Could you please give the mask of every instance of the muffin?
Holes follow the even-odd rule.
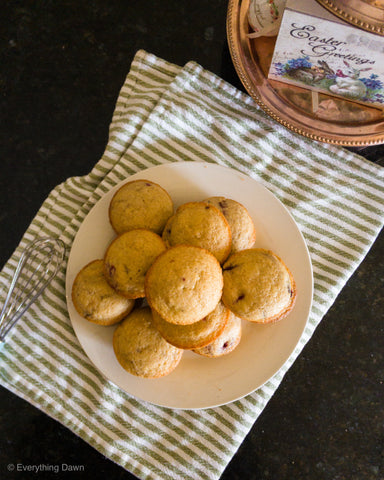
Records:
[[[191,245],[207,249],[222,263],[229,255],[231,248],[231,233],[229,225],[223,214],[213,205],[203,202],[189,202],[180,206],[172,217],[168,221],[163,232],[163,239],[168,247],[183,244]]]
[[[132,311],[117,327],[113,336],[113,348],[117,359],[121,366],[128,372],[133,375],[144,378],[158,378],[169,374],[176,368],[182,357],[183,350],[176,348],[165,341],[153,324],[151,311],[149,307],[144,307]]]
[[[118,293],[128,298],[141,298],[145,296],[144,288],[145,278],[147,271],[153,262],[166,248],[164,243],[161,237],[152,231],[143,229],[136,229],[122,234],[113,240],[107,249],[104,258],[104,274],[107,281]]]
[[[103,260],[99,259],[91,262],[81,269],[75,278],[72,288],[72,301],[77,312],[85,319],[93,323],[106,326],[115,324],[124,318],[133,309],[135,302],[133,299],[128,299],[118,294],[107,282],[103,273]]]
[[[237,317],[231,312],[229,316],[227,324],[221,334],[211,343],[201,348],[193,349],[194,352],[206,357],[215,358],[231,353],[239,344],[241,339],[242,331],[241,319]]]
[[[245,206],[235,200],[219,196],[211,197],[204,201],[215,206],[223,213],[231,229],[232,239],[231,253],[250,248],[254,245],[256,238],[256,232],[254,224]]]
[[[221,334],[227,323],[230,312],[220,301],[215,310],[199,321],[189,325],[179,325],[173,324],[164,320],[153,310],[153,320],[156,327],[167,342],[179,348],[186,349],[190,349],[202,347],[212,342]]]
[[[243,319],[258,323],[269,323],[282,319],[291,311],[295,303],[296,295],[296,285],[291,273],[281,259],[271,251],[259,248],[251,248],[232,254],[223,266],[224,285],[222,298],[223,302],[234,314]]]
[[[180,325],[188,325],[203,319],[215,309],[221,297],[223,285],[223,277],[221,267],[215,256],[205,249],[189,245],[178,245],[167,250],[156,259],[148,271],[145,280],[145,295],[149,305],[155,311],[166,321]]]
[[[109,205],[109,220],[114,230],[119,234],[132,230],[141,228],[150,230],[158,234],[161,234],[168,219],[174,212],[173,202],[168,192],[159,185],[149,180],[135,180],[126,183],[116,191]]]

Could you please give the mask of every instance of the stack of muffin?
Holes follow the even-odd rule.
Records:
[[[75,278],[72,289],[73,304],[80,315],[89,321],[104,326],[118,324],[113,337],[113,347],[117,360],[126,371],[138,377],[157,378],[171,373],[180,362],[184,349],[208,357],[219,357],[233,351],[240,343],[242,331],[242,320],[258,323],[267,323],[280,320],[292,310],[296,297],[296,285],[291,273],[280,258],[271,251],[254,247],[256,236],[255,226],[245,206],[235,200],[222,197],[213,197],[183,204],[175,210],[172,199],[164,188],[150,180],[136,180],[125,183],[114,195],[109,206],[109,220],[117,235],[107,248],[103,259],[97,259],[82,268]]]

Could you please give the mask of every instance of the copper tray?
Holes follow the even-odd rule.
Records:
[[[364,30],[384,36],[384,0],[318,0],[316,1],[331,12],[347,22]]]
[[[229,0],[227,16],[227,35],[230,53],[237,73],[242,83],[249,94],[268,115],[286,127],[302,135],[318,141],[352,147],[380,144],[384,143],[384,111],[379,109],[323,94],[314,94],[309,90],[268,79],[268,73],[273,54],[276,37],[262,37],[251,40],[247,35],[251,31],[248,24],[247,15],[250,0]]]

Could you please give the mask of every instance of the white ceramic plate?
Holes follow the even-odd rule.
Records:
[[[109,380],[134,397],[161,406],[184,409],[200,409],[222,405],[238,399],[254,391],[274,375],[290,356],[301,336],[311,308],[313,283],[311,262],[305,241],[294,220],[280,201],[261,184],[247,176],[234,170],[213,164],[190,162],[182,162],[157,166],[133,175],[129,179],[149,179],[159,184],[168,191],[177,206],[188,201],[202,200],[208,196],[219,195],[234,199],[245,205],[253,219],[257,230],[256,246],[271,249],[283,259],[292,272],[297,284],[298,296],[294,309],[286,318],[276,324],[263,326],[243,321],[243,335],[240,345],[232,353],[217,359],[206,358],[186,350],[178,367],[169,375],[159,379],[140,379],[126,372],[116,360],[112,346],[112,338],[115,327],[103,327],[92,324],[78,315],[71,300],[71,291],[74,278],[80,269],[92,260],[103,257],[107,246],[115,236],[108,219],[108,205],[118,185],[101,198],[84,220],[75,238],[68,261],[66,285],[68,310],[74,330],[86,354],[100,372]]]

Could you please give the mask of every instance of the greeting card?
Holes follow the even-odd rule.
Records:
[[[384,37],[358,29],[339,19],[322,7],[314,0],[287,0],[280,28],[278,35],[268,77],[275,80],[308,88],[315,91],[322,92],[384,109]]]

